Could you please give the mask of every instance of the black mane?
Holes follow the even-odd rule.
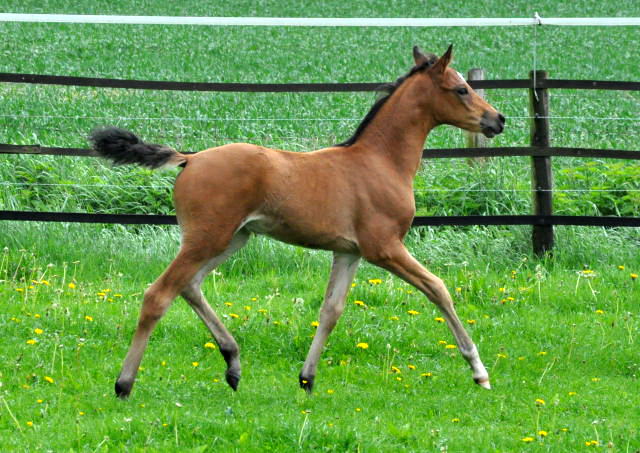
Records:
[[[353,145],[361,135],[379,111],[403,82],[416,73],[424,69],[428,68],[434,64],[434,60],[430,60],[415,66],[406,74],[398,78],[395,82],[382,85],[376,90],[385,93],[385,94],[376,101],[359,125],[353,135],[345,141],[337,144],[334,146],[345,147]]]

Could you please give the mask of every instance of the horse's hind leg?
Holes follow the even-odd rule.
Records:
[[[130,347],[115,385],[116,394],[121,398],[125,398],[130,394],[145,350],[150,336],[157,323],[164,314],[177,295],[182,292],[199,273],[207,263],[211,261],[211,257],[223,254],[230,244],[230,234],[228,239],[218,238],[217,242],[208,237],[200,241],[185,241],[182,246],[177,256],[165,271],[145,292],[138,324]]]
[[[250,234],[241,229],[235,236],[225,251],[221,254],[214,257],[204,264],[191,281],[180,294],[186,300],[210,331],[219,347],[221,353],[227,364],[227,369],[225,375],[227,383],[236,391],[241,375],[241,370],[239,358],[239,348],[234,338],[218,318],[206,300],[201,290],[201,283],[206,276],[235,252],[246,244]]]

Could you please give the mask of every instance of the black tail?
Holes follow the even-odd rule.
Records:
[[[89,137],[92,147],[97,154],[112,161],[117,165],[134,164],[154,169],[161,167],[171,167],[185,164],[187,160],[186,156],[169,147],[161,145],[144,143],[135,135],[129,131],[113,127],[107,127],[93,130]]]

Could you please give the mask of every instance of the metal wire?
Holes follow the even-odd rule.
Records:
[[[18,186],[41,187],[80,187],[103,188],[121,188],[168,189],[172,187],[173,183],[165,185],[137,185],[115,184],[79,184],[74,183],[70,184],[42,183],[14,182],[0,182],[0,186]],[[442,192],[447,193],[471,192],[480,193],[511,192],[530,193],[534,190],[529,189],[511,189],[507,188],[503,189],[474,189],[461,188],[457,189],[414,189],[414,193],[438,193]],[[634,192],[640,192],[640,189],[565,189],[560,188],[556,189],[547,189],[535,190],[537,192],[561,192],[570,193],[574,192],[578,193],[593,192],[621,193]]]

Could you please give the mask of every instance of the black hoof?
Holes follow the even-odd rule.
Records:
[[[313,387],[314,383],[314,378],[312,377],[307,377],[299,376],[299,383],[301,388],[305,390],[308,394],[311,394],[312,392]]]
[[[227,372],[225,375],[226,380],[229,386],[235,391],[237,391],[237,388],[240,380],[240,376],[232,373]]]
[[[126,399],[130,395],[133,384],[132,383],[128,383],[117,381],[115,384],[115,392],[118,398],[122,399]]]

